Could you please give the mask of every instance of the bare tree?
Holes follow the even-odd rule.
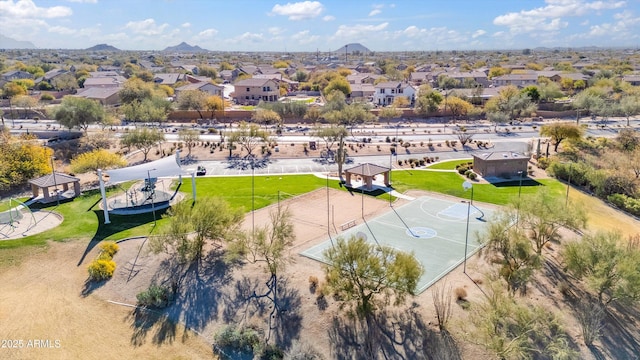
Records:
[[[441,285],[434,287],[432,294],[432,298],[434,305],[438,322],[439,329],[442,331],[446,331],[446,327],[452,313],[451,310],[452,294],[451,285],[447,286],[446,282]]]

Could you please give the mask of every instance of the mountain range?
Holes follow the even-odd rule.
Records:
[[[359,43],[350,43],[334,51],[336,53],[342,54],[347,53],[351,54],[354,53],[366,54],[371,52],[368,48]]]
[[[121,50],[113,46],[106,44],[99,44],[86,49],[86,51],[119,51]]]
[[[193,46],[186,43],[187,42],[183,42],[178,45],[165,48],[163,51],[168,52],[205,52],[210,51],[197,46]]]
[[[10,38],[0,34],[0,49],[35,49],[36,47],[34,44],[28,41],[21,41]]]

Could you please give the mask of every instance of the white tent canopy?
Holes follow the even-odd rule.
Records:
[[[145,179],[149,177],[152,178],[176,176],[185,174],[181,168],[179,162],[179,152],[174,156],[170,156],[154,161],[133,166],[124,168],[108,170],[105,171],[109,178],[109,183],[113,184],[131,180],[138,180]]]

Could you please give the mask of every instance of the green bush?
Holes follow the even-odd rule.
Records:
[[[220,351],[222,355],[226,354],[230,355],[253,354],[258,354],[262,352],[262,344],[259,332],[252,328],[246,327],[241,327],[239,328],[235,325],[228,325],[219,332],[214,335],[214,348]]]
[[[550,160],[548,158],[544,157],[540,157],[538,160],[538,167],[542,169],[546,169],[550,164]]]
[[[118,252],[119,248],[118,244],[112,241],[105,241],[107,242],[103,242],[100,246],[101,251],[101,255],[99,256],[109,259],[113,258],[114,255]]]
[[[166,286],[151,284],[147,290],[136,295],[138,305],[146,307],[156,308],[161,309],[167,307],[173,299],[173,292]]]
[[[88,268],[89,276],[90,280],[95,281],[109,280],[112,277],[116,267],[115,261],[108,259],[104,259],[98,258],[90,263]]]
[[[477,174],[473,172],[471,172],[466,176],[471,180],[476,180],[477,178]]]
[[[40,100],[45,101],[49,101],[54,100],[54,96],[50,94],[46,93],[41,95]]]
[[[632,197],[627,196],[623,194],[614,194],[607,197],[608,201],[617,207],[624,211],[636,216],[640,216],[640,199],[636,199]]]

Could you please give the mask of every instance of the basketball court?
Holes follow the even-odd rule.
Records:
[[[416,258],[423,266],[425,271],[417,286],[417,293],[421,293],[438,280],[463,262],[465,253],[465,238],[467,245],[467,258],[480,249],[476,234],[483,231],[493,214],[493,210],[459,201],[457,202],[432,197],[424,196],[392,209],[384,214],[364,221],[360,218],[358,224],[340,233],[338,237],[347,239],[353,236],[361,237],[372,243],[390,247],[407,252],[413,252]],[[330,247],[337,237],[335,237],[303,251],[301,255],[323,262],[323,252]],[[467,215],[469,211],[469,224],[467,233]]]

